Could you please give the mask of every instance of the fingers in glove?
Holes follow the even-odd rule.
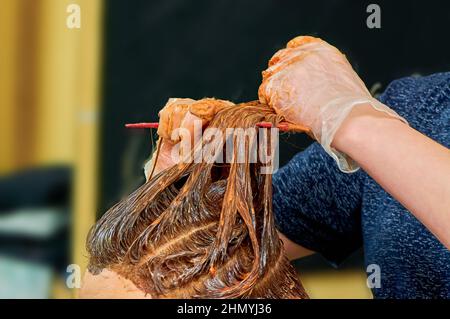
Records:
[[[214,116],[224,108],[235,105],[232,102],[224,100],[218,100],[209,98],[205,98],[194,103],[190,106],[189,111],[194,115],[204,120],[208,123],[212,120]]]
[[[189,105],[195,102],[194,100],[190,99],[169,99],[166,105],[159,113],[160,120],[158,129],[157,133],[161,138],[169,140],[176,142],[178,138],[176,137],[172,138],[172,131],[180,125],[182,121],[189,109]]]

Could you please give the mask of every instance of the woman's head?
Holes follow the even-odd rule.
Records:
[[[297,298],[306,296],[294,270],[285,256],[275,229],[272,212],[271,174],[261,174],[261,167],[268,164],[261,162],[260,157],[250,161],[253,149],[258,150],[261,139],[271,140],[271,133],[267,130],[261,130],[263,134],[239,136],[233,133],[227,135],[227,128],[253,129],[258,122],[265,121],[275,125],[282,120],[268,107],[255,102],[225,106],[212,119],[209,126],[222,134],[220,138],[205,138],[195,145],[191,153],[176,164],[153,177],[128,197],[111,208],[91,230],[87,244],[90,257],[90,272],[97,273],[104,268],[111,269],[131,280],[142,290],[156,297],[173,297],[234,298],[238,297]],[[195,160],[195,152],[212,151],[213,161]],[[271,153],[272,143],[265,143]],[[222,155],[230,153],[227,161]],[[217,161],[220,155],[223,160]]]

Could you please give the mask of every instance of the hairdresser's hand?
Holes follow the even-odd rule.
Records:
[[[338,163],[341,169],[348,172],[358,169],[357,164],[346,155],[336,150],[331,146],[336,132],[352,109],[357,105],[369,104],[374,108],[387,114],[401,119],[395,112],[372,97],[362,81],[352,68],[345,56],[337,49],[321,39],[306,36],[295,38],[288,43],[286,48],[279,51],[273,56],[269,63],[269,68],[263,72],[263,80],[259,90],[259,98],[262,103],[268,104],[285,117],[287,121],[309,127],[317,141],[321,143],[324,148]]]
[[[160,138],[157,145],[156,150],[159,146],[159,154],[156,159],[157,150],[153,154],[152,158],[147,162],[144,169],[147,180],[153,172],[153,176],[163,170],[176,164],[172,152],[175,146],[185,138],[191,139],[192,148],[195,138],[195,134],[201,133],[201,129],[205,128],[213,118],[215,114],[225,107],[235,105],[229,101],[206,98],[201,100],[195,100],[187,98],[170,98],[159,114],[160,119],[157,133]]]

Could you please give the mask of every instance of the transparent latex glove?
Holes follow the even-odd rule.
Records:
[[[263,80],[258,92],[260,102],[267,104],[274,108],[276,112],[284,116],[287,121],[309,127],[315,139],[320,143],[327,153],[334,158],[343,172],[354,172],[359,168],[357,163],[331,146],[335,134],[352,109],[357,105],[368,104],[377,110],[408,123],[394,111],[372,97],[365,85],[353,69],[345,56],[337,49],[321,39],[307,36],[301,36],[295,38],[288,43],[286,48],[279,51],[270,59],[268,69],[263,72]]]
[[[159,155],[156,157],[157,151],[154,152],[152,158],[144,165],[144,172],[147,180],[152,176],[163,170],[176,164],[176,160],[172,154],[173,148],[185,138],[190,138],[192,147],[196,138],[195,124],[202,128],[207,126],[217,112],[226,107],[235,105],[230,101],[207,98],[200,100],[195,100],[188,98],[170,98],[164,107],[160,110],[159,115],[160,120],[157,133],[160,137],[157,143],[155,150],[159,150]],[[176,134],[179,132],[178,128],[182,128],[187,129],[188,135],[182,134]]]

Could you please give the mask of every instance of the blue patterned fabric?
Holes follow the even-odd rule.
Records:
[[[273,203],[277,228],[290,239],[306,248],[313,250],[321,254],[333,264],[337,265],[357,249],[363,246],[366,266],[373,264],[379,265],[381,272],[381,287],[372,289],[375,298],[450,298],[450,252],[408,211],[387,193],[362,170],[352,174],[345,174],[340,171],[332,158],[328,156],[319,144],[315,143],[304,151],[298,154],[275,174],[273,180]],[[450,73],[441,73],[425,77],[399,79],[390,84],[380,99],[384,103],[396,111],[408,121],[412,127],[445,146],[450,148]]]

